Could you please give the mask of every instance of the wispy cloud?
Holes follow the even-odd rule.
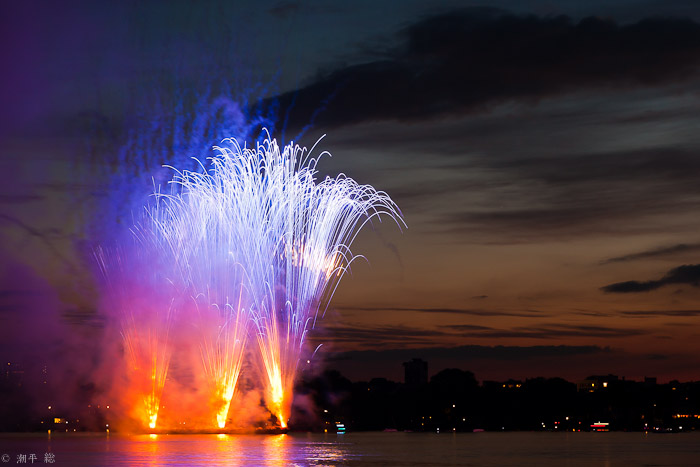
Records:
[[[438,330],[413,327],[401,325],[393,326],[349,325],[335,325],[325,326],[314,329],[311,336],[312,340],[324,340],[331,338],[334,343],[350,343],[362,345],[382,346],[393,345],[431,344],[440,339],[449,336],[449,333]]]
[[[700,316],[700,310],[687,309],[685,310],[624,310],[619,312],[622,316],[641,318],[664,317],[693,317]],[[683,325],[688,326],[685,322]]]
[[[517,338],[550,339],[566,337],[590,337],[595,338],[599,337],[612,338],[626,337],[638,335],[646,333],[640,329],[585,325],[573,325],[552,323],[539,326],[521,326],[508,329],[497,329],[493,328],[467,325],[449,325],[441,326],[441,328],[448,329],[455,331],[460,335],[464,337],[481,338]]]
[[[523,360],[531,358],[556,356],[560,357],[578,355],[605,354],[611,351],[610,347],[590,346],[550,345],[544,346],[540,345],[534,346],[490,346],[468,345],[455,347],[437,347],[394,349],[390,349],[378,351],[372,350],[353,351],[337,353],[331,359],[339,360],[354,359],[384,359],[397,362],[408,360],[416,356],[426,359],[436,359],[445,358],[465,360],[477,358],[482,359],[504,360],[511,361]]]
[[[691,244],[680,244],[652,249],[606,259],[601,261],[600,264],[607,264],[611,263],[635,261],[636,260],[675,255],[681,253],[686,253],[700,250],[700,243],[693,243]]]
[[[388,306],[370,307],[336,306],[337,309],[352,311],[367,311],[371,312],[380,311],[394,311],[409,312],[430,313],[451,314],[481,316],[502,316],[525,317],[539,318],[549,316],[549,315],[541,311],[529,309],[513,311],[507,310],[493,310],[473,309],[451,308],[432,308],[428,307],[424,308],[394,307]]]
[[[575,337],[580,338],[604,338],[613,339],[641,335],[646,333],[643,329],[586,325],[577,325],[552,323],[535,326],[518,326],[510,328],[498,328],[484,325],[466,324],[455,324],[439,325],[433,328],[415,327],[403,325],[390,326],[386,325],[376,326],[354,323],[322,326],[313,330],[311,339],[315,341],[326,341],[330,339],[335,343],[349,344],[356,348],[394,347],[399,348],[421,345],[428,347],[438,342],[463,342],[464,338],[476,339],[534,339],[545,340]]]

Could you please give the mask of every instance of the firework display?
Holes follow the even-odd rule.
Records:
[[[117,266],[127,257],[147,260],[135,268],[151,282],[122,274],[123,268],[110,266],[104,254],[99,255],[113,296],[128,296],[152,282],[155,299],[139,309],[137,320],[130,301],[116,300],[122,322],[124,347],[132,360],[151,362],[152,391],[141,389],[149,427],[155,427],[159,395],[168,389],[165,379],[173,342],[167,338],[176,313],[178,323],[186,323],[196,329],[202,372],[207,382],[213,424],[223,429],[230,416],[229,411],[244,360],[247,356],[261,369],[264,403],[280,428],[286,428],[290,416],[295,376],[308,332],[323,314],[339,282],[355,258],[349,247],[365,223],[385,215],[403,226],[400,211],[387,194],[342,175],[317,181],[316,158],[292,143],[282,149],[269,137],[250,149],[229,138],[215,148],[217,153],[198,171],[172,169],[175,173],[167,193],[157,191],[142,223],[132,230],[130,249],[119,250]],[[151,345],[139,344],[145,332]]]

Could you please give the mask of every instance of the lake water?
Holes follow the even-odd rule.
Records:
[[[502,433],[372,433],[323,434],[251,435],[54,435],[0,434],[0,465],[17,465],[18,455],[24,455],[28,465],[35,454],[34,464],[46,465],[43,461],[53,459],[56,465],[194,466],[198,465],[243,466],[437,466],[539,466],[546,465],[569,466],[665,466],[700,465],[700,433],[655,434],[633,433],[534,433],[524,432]]]

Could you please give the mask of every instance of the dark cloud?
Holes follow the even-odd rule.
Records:
[[[658,317],[693,317],[700,316],[700,310],[626,310],[618,312],[622,315],[629,317],[647,318]],[[687,323],[683,323],[684,326],[687,326]],[[669,325],[672,323],[667,323],[665,324]]]
[[[581,310],[580,310],[576,312],[579,315],[598,317],[602,318],[611,316],[611,314],[609,313],[597,311]]]
[[[509,158],[491,161],[490,167],[509,171],[528,176],[528,178],[552,185],[567,186],[594,181],[606,183],[644,180],[650,182],[662,179],[669,179],[687,181],[692,176],[687,173],[700,169],[700,162],[694,149],[655,145],[651,147],[640,147],[632,150],[596,153],[586,152],[564,155],[557,153],[550,156],[540,156],[520,157],[514,160]],[[684,183],[683,188],[690,188]]]
[[[578,206],[571,202],[570,206],[560,206],[552,205],[539,208],[533,207],[482,211],[477,209],[446,213],[439,218],[437,232],[452,234],[470,234],[473,239],[478,233],[499,232],[509,232],[511,234],[491,239],[496,242],[502,241],[515,243],[550,236],[554,234],[564,236],[575,233],[590,233],[598,229],[596,224],[609,217],[612,212],[611,209],[598,210],[593,206]],[[582,226],[586,231],[579,230]]]
[[[601,261],[601,264],[606,264],[620,262],[625,262],[657,257],[661,257],[700,250],[700,244],[679,244],[675,245],[653,249],[625,255],[611,258]]]
[[[693,135],[698,122],[695,97],[691,95],[683,102],[677,91],[666,87],[633,91],[586,93],[563,99],[553,99],[534,107],[521,105],[448,121],[433,121],[407,125],[395,122],[384,122],[337,130],[334,134],[353,154],[366,153],[365,171],[360,179],[385,188],[406,214],[411,228],[450,242],[505,244],[579,238],[594,235],[617,236],[668,232],[669,216],[700,210],[700,188],[694,176],[700,169],[697,138]],[[646,124],[629,124],[616,121],[648,115],[647,109],[658,107],[666,110]]]
[[[353,311],[368,311],[372,312],[389,311],[415,312],[426,313],[434,313],[457,314],[480,316],[506,316],[529,317],[539,318],[549,316],[537,310],[506,311],[500,310],[459,309],[461,308],[415,308],[393,307],[355,307],[339,306],[338,309]]]
[[[456,331],[490,331],[494,329],[492,327],[476,325],[462,324],[457,325],[444,325],[439,327],[445,328]]]
[[[469,165],[482,165],[499,176],[486,187],[474,187],[465,182],[452,184],[453,194],[461,190],[466,195],[477,192],[487,195],[492,202],[486,206],[474,203],[455,203],[454,208],[437,216],[434,231],[450,234],[469,234],[471,238],[487,237],[501,241],[516,242],[555,237],[563,238],[593,234],[620,234],[665,231],[665,226],[647,220],[660,216],[697,209],[697,201],[700,190],[692,175],[700,169],[700,164],[695,151],[669,147],[655,147],[632,150],[599,153],[567,154],[557,153],[547,157],[495,157],[465,161],[463,171]],[[685,246],[687,251],[700,247],[691,243]],[[660,255],[674,253],[669,250],[653,252]],[[679,245],[675,253],[685,248]]]
[[[567,337],[603,337],[608,338],[625,337],[639,335],[644,333],[643,331],[636,329],[615,328],[602,326],[555,324],[546,324],[539,326],[527,326],[515,327],[511,329],[496,329],[487,327],[466,325],[449,325],[440,327],[456,331],[461,337],[498,338],[522,338],[549,339]]]
[[[665,134],[660,144],[623,150],[596,149],[576,141],[586,135],[585,124],[581,131],[561,128],[547,117],[535,117],[534,125],[526,115],[509,122],[505,119],[491,124],[503,134],[485,138],[482,129],[469,120],[461,131],[455,123],[448,125],[451,133],[428,134],[434,125],[412,125],[408,134],[421,133],[425,140],[436,140],[437,148],[412,147],[413,140],[402,143],[391,138],[389,146],[402,152],[405,160],[426,165],[399,178],[387,176],[379,180],[406,213],[420,216],[419,221],[408,219],[411,227],[457,240],[485,243],[517,243],[597,235],[619,235],[667,232],[667,226],[663,219],[671,214],[692,212],[699,208],[700,188],[694,176],[700,169],[694,142],[683,143],[688,147],[673,147]],[[514,141],[525,137],[518,127],[521,121],[526,126],[527,144],[517,146],[499,145],[498,140]],[[621,128],[611,139],[621,138],[623,143],[636,136],[630,135],[627,129]],[[460,148],[471,147],[460,154],[450,154],[444,149],[447,144]],[[689,122],[661,121],[658,126],[691,126]],[[554,124],[558,138],[550,143],[547,128]],[[566,134],[570,141],[565,141],[561,134]],[[610,120],[604,117],[601,126]],[[688,252],[695,246],[690,242]]]
[[[647,292],[659,288],[662,284],[658,281],[649,281],[645,282],[633,281],[624,281],[605,286],[600,289],[607,293],[630,293]]]
[[[665,276],[658,280],[642,281],[630,281],[620,282],[608,285],[600,289],[607,293],[635,293],[652,291],[669,284],[685,284],[697,286],[700,281],[700,265],[683,265],[669,271]]]
[[[369,344],[374,346],[379,345],[383,346],[387,345],[429,343],[435,342],[439,338],[450,335],[443,331],[412,327],[402,325],[390,326],[348,325],[331,325],[329,326],[324,326],[314,329],[311,339],[324,341],[331,338],[334,343],[352,343]]]
[[[374,120],[416,121],[442,116],[472,113],[492,103],[512,99],[535,99],[583,88],[650,86],[686,80],[695,75],[700,54],[700,25],[689,20],[654,18],[627,25],[619,25],[612,21],[591,17],[576,23],[566,17],[517,16],[494,8],[466,8],[426,18],[407,27],[399,33],[400,45],[388,50],[381,50],[370,60],[320,75],[314,82],[300,89],[269,99],[278,101],[282,109],[291,109],[292,122],[299,128],[314,121],[325,128]]]
[[[644,331],[637,329],[588,325],[546,324],[535,326],[521,326],[503,329],[480,325],[468,324],[460,324],[440,325],[435,328],[421,328],[402,325],[390,326],[384,325],[376,326],[348,323],[349,324],[321,326],[313,330],[311,337],[313,341],[356,345],[361,348],[392,347],[403,347],[419,345],[430,345],[448,339],[456,343],[465,338],[507,339],[516,338],[551,339],[575,337],[596,338],[616,338],[634,336],[644,334]]]

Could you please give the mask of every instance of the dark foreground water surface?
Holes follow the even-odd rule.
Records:
[[[700,433],[656,434],[630,433],[459,433],[455,434],[403,433],[372,433],[325,434],[249,435],[56,435],[0,434],[0,465],[18,465],[18,461],[45,465],[52,460],[55,465],[73,465],[194,466],[198,465],[243,466],[454,466],[481,466],[498,465],[527,466],[555,465],[560,466],[661,466],[700,465]]]

